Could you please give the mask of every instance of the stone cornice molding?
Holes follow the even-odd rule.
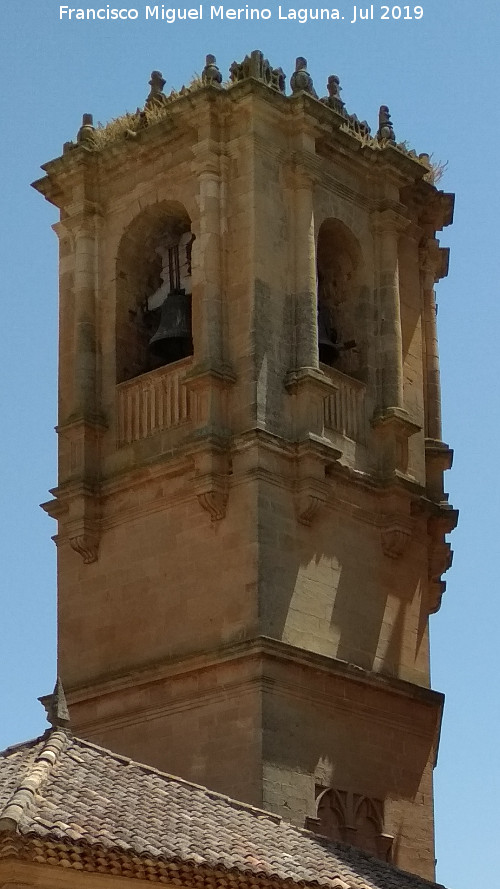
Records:
[[[422,486],[404,478],[384,482],[368,474],[353,470],[339,462],[340,453],[329,440],[313,436],[301,442],[285,441],[263,429],[251,429],[230,439],[212,437],[208,446],[205,439],[185,439],[171,458],[163,454],[146,466],[128,469],[101,481],[98,490],[89,484],[70,480],[53,489],[54,499],[40,505],[50,516],[61,521],[58,544],[69,539],[66,523],[70,503],[76,498],[84,496],[106,502],[106,514],[100,518],[99,525],[103,532],[140,516],[163,511],[188,501],[192,493],[182,485],[169,490],[168,499],[157,497],[158,484],[182,478],[192,472],[198,455],[207,449],[225,458],[248,454],[250,458],[233,467],[233,475],[229,478],[225,472],[204,473],[198,460],[199,478],[192,483],[201,506],[219,518],[224,511],[229,489],[244,484],[251,478],[260,478],[285,490],[295,493],[298,515],[305,514],[307,524],[319,507],[323,506],[381,529],[387,524],[387,515],[396,516],[391,504],[395,490],[408,503],[430,502],[425,498]],[[373,509],[368,509],[353,501],[353,491],[368,492],[373,499]],[[327,469],[321,480],[305,469],[310,456]],[[262,449],[272,457],[272,468],[250,453],[255,448]],[[424,506],[412,508],[414,516],[423,515]],[[307,503],[307,497],[317,498],[317,504]],[[280,471],[276,467],[276,457],[283,463]],[[408,509],[405,505],[401,513],[397,510],[397,515],[405,515]],[[75,541],[75,546],[85,545],[85,541]],[[136,491],[141,493],[141,498],[134,495]]]
[[[366,670],[337,658],[300,648],[288,643],[265,636],[259,636],[255,638],[221,645],[214,651],[193,652],[191,655],[179,654],[178,661],[171,657],[167,664],[149,666],[82,687],[65,692],[69,703],[75,703],[95,696],[94,688],[97,683],[102,694],[110,693],[128,687],[134,689],[138,684],[147,683],[182,674],[191,670],[204,670],[219,663],[253,659],[261,655],[287,663],[292,662],[301,668],[308,667],[321,672],[332,673],[356,683],[367,684],[376,689],[398,695],[432,707],[444,704],[444,695],[428,687],[416,684],[394,676]]]
[[[234,487],[243,484],[250,478],[261,478],[283,489],[301,494],[300,480],[292,468],[298,459],[304,459],[312,447],[319,460],[327,461],[327,479],[309,492],[329,508],[351,516],[358,521],[381,527],[386,515],[384,503],[394,489],[403,493],[409,502],[424,496],[422,487],[405,479],[395,479],[388,485],[367,474],[352,470],[338,462],[340,453],[329,441],[312,438],[305,442],[282,441],[279,437],[260,429],[253,429],[219,443],[219,454],[225,451],[235,459],[257,447],[265,450],[274,458],[278,457],[282,462],[282,470],[271,469],[264,465],[244,462],[239,470],[234,466],[229,486]],[[101,482],[98,495],[107,503],[107,515],[101,519],[102,530],[107,530],[141,515],[164,510],[187,501],[190,495],[184,486],[169,492],[168,502],[156,496],[159,482],[181,478],[192,471],[195,451],[204,448],[202,440],[185,441],[174,457],[167,458],[163,455],[146,467],[126,470]],[[68,482],[52,490],[56,499],[41,505],[52,518],[62,518],[67,514],[69,500],[79,492],[78,483]],[[373,510],[359,505],[352,500],[353,485],[355,490],[369,492],[373,499]],[[133,491],[140,491],[144,496],[136,498]],[[350,493],[342,494],[344,485],[348,486]],[[209,493],[205,487],[199,494]],[[65,533],[59,540],[66,539]]]
[[[411,224],[411,219],[405,215],[406,208],[402,205],[395,204],[383,206],[383,205],[374,210],[371,215],[372,230],[377,234],[392,233],[399,235],[403,233]]]
[[[361,208],[368,214],[372,211],[374,204],[373,199],[347,186],[335,178],[334,174],[323,171],[321,173],[321,181],[318,182],[317,189],[318,194],[324,193],[328,196],[332,194]]]
[[[208,670],[231,667],[234,677],[228,687],[226,677],[223,687],[218,685],[215,676],[213,688],[203,684],[195,694],[204,699],[208,695],[211,701],[220,700],[229,689],[247,691],[261,682],[276,694],[311,701],[311,695],[317,702],[347,709],[385,725],[400,727],[404,722],[422,737],[437,740],[444,697],[441,693],[402,679],[365,670],[338,659],[302,649],[281,641],[261,636],[254,639],[220,646],[215,650],[200,652],[169,659],[168,663],[148,666],[111,679],[97,680],[85,686],[68,691],[67,696],[70,708],[92,700],[97,694],[101,699],[118,694],[117,700],[123,701],[123,693],[130,689],[133,696],[133,713],[123,717],[119,711],[108,717],[110,727],[142,720],[145,713],[160,715],[187,707],[183,701],[191,701],[194,687],[190,682],[187,697],[182,691],[178,698],[160,707],[150,706],[147,695],[137,695],[137,688],[155,683],[167,682],[172,689],[171,683],[199,672],[206,675]],[[401,713],[382,713],[376,704],[367,703],[366,697],[361,694],[353,707],[352,696],[345,696],[344,682],[352,682],[359,687],[369,686],[373,691],[413,701],[414,705],[429,708],[429,714],[435,712],[426,730],[418,731],[412,717],[403,718]],[[324,682],[318,682],[299,684],[293,675],[286,679],[282,673],[279,678],[267,672],[273,669],[273,663],[295,667],[305,677],[320,674],[342,684],[339,696],[332,703],[332,690],[325,687]],[[98,724],[104,728],[105,721],[102,713]],[[91,729],[92,723],[84,723],[85,730]],[[145,702],[138,709],[137,701]],[[250,672],[243,672],[249,666]]]
[[[72,414],[64,420],[56,425],[55,430],[58,434],[70,436],[74,432],[79,431],[83,426],[94,433],[95,435],[99,436],[105,433],[109,427],[107,422],[103,415],[99,414],[95,414],[91,416],[82,417]]]
[[[421,244],[419,251],[419,262],[421,274],[424,282],[424,286],[431,289],[436,282],[447,276],[449,265],[449,248],[440,248],[438,239],[429,238]]]
[[[185,384],[193,388],[197,386],[199,382],[211,381],[215,385],[230,388],[236,381],[236,376],[232,368],[229,364],[223,364],[212,362],[194,364],[186,374],[185,379]]]
[[[49,201],[60,209],[65,208],[74,200],[74,192],[78,190],[85,201],[89,195],[93,196],[98,168],[98,153],[91,151],[83,145],[77,145],[75,149],[45,164],[41,168],[47,175],[31,183],[32,187],[39,192]]]
[[[454,451],[443,441],[427,438],[425,440],[425,456],[438,465],[442,472],[452,469]]]

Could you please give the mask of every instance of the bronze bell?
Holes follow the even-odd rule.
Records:
[[[353,339],[345,342],[337,342],[338,336],[336,329],[331,326],[328,309],[320,305],[318,309],[318,339],[319,361],[332,367],[338,359],[341,352],[355,348],[356,343]]]
[[[152,354],[166,364],[179,360],[193,354],[191,319],[191,298],[182,290],[169,292],[162,305],[159,326],[149,342],[149,346]]]
[[[338,358],[340,353],[339,344],[335,342],[337,338],[337,333],[335,329],[330,327],[328,315],[328,310],[321,305],[318,310],[318,336],[319,358],[319,362],[332,366]]]

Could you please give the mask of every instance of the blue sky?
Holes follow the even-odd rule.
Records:
[[[436,783],[437,878],[452,889],[493,884],[497,871],[496,850],[500,825],[498,747],[500,707],[497,689],[500,603],[497,575],[499,479],[497,449],[500,422],[498,393],[500,312],[498,294],[499,115],[497,102],[499,5],[494,1],[426,0],[422,19],[380,21],[381,6],[374,4],[374,20],[351,24],[353,4],[342,3],[343,22],[279,22],[276,0],[256,0],[254,6],[273,10],[269,21],[210,21],[206,2],[204,20],[173,24],[144,20],[145,4],[130,0],[108,5],[140,10],[137,22],[71,22],[59,20],[59,3],[49,0],[3,0],[0,15],[3,54],[0,62],[2,187],[0,237],[3,344],[0,353],[2,388],[2,532],[0,536],[2,576],[0,748],[45,730],[44,715],[36,697],[52,689],[55,675],[55,621],[56,587],[54,524],[38,507],[56,481],[57,243],[51,228],[57,212],[28,186],[40,174],[39,165],[61,153],[63,142],[75,137],[83,112],[92,112],[96,121],[105,121],[145,102],[151,69],[162,69],[168,88],[178,88],[203,68],[205,53],[213,52],[225,77],[231,63],[257,47],[290,77],[296,55],[306,55],[318,94],[325,95],[328,74],[339,74],[347,107],[376,128],[378,105],[389,104],[397,138],[449,165],[440,187],[456,193],[455,224],[441,234],[441,244],[451,247],[450,275],[438,287],[444,438],[455,450],[455,464],[446,481],[452,502],[461,509],[460,525],[451,537],[455,555],[441,612],[431,618],[433,686],[447,695]]]

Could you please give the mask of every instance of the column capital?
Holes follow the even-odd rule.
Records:
[[[287,179],[287,184],[296,188],[312,190],[319,180],[318,172],[316,168],[317,162],[315,155],[309,152],[303,151],[298,151],[293,153],[285,172]]]
[[[225,156],[224,150],[216,139],[207,138],[200,141],[191,148],[196,161],[198,174],[207,174],[218,178],[221,174],[221,162]]]
[[[421,273],[426,276],[429,275],[433,277],[429,289],[440,279],[447,276],[449,263],[449,248],[440,248],[438,239],[429,238],[420,244],[419,253],[419,262]]]
[[[71,233],[74,237],[82,233],[94,236],[97,219],[102,215],[98,206],[92,202],[85,201],[69,208],[68,216],[59,225],[64,226],[66,232]]]
[[[51,226],[57,237],[60,242],[68,238],[73,242],[74,242],[75,231],[71,228],[73,227],[67,225],[66,220],[62,221],[62,220],[55,223]]]
[[[405,231],[411,224],[411,220],[407,217],[398,209],[391,207],[387,207],[372,212],[371,217],[372,230],[377,233],[393,233],[398,235]]]

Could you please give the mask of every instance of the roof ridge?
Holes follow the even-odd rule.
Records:
[[[46,732],[33,738],[12,744],[0,751],[0,757],[8,756],[18,751],[25,749],[29,749],[39,744],[46,736]]]
[[[143,771],[154,774],[160,777],[169,779],[181,785],[203,791],[210,798],[219,799],[229,804],[235,809],[240,809],[258,816],[265,816],[277,824],[284,823],[289,826],[288,822],[284,822],[281,816],[272,812],[235,799],[226,794],[211,789],[204,785],[199,784],[133,759],[87,740],[76,736],[71,736],[72,742],[104,753],[121,762],[134,766]]]
[[[46,739],[45,743],[35,760],[29,772],[19,784],[4,808],[0,813],[0,831],[15,831],[18,826],[24,812],[49,776],[52,769],[69,740],[68,734],[64,731],[49,731],[41,740]]]

